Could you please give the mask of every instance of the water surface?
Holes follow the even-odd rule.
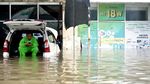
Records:
[[[53,60],[53,61],[46,59],[41,58],[43,57],[31,58],[33,57],[21,58],[16,58],[18,57],[7,59],[1,59],[0,62],[0,84],[149,84],[150,82],[150,49],[102,49],[87,47],[88,48],[83,48],[82,51],[75,50],[74,55],[72,50],[64,50],[63,55],[63,59],[61,58],[58,60]]]

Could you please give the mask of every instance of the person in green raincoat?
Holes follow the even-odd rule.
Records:
[[[31,33],[27,33],[25,37],[22,38],[19,44],[19,53],[21,57],[25,57],[26,55],[26,53],[31,52],[33,57],[36,56],[39,50],[38,47],[38,43],[35,37],[33,37],[33,35]]]

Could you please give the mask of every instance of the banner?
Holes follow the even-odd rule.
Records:
[[[100,9],[99,14],[99,20],[106,21],[114,21],[115,20],[120,21],[124,20],[125,16],[124,18],[124,7],[125,9],[124,4],[105,4],[103,3],[99,5],[99,11]]]
[[[124,27],[125,27],[124,22],[100,22],[100,24],[98,25],[100,25],[98,34],[99,38],[100,46],[103,48],[123,48],[124,46],[125,31],[123,30],[125,30]]]
[[[83,24],[87,24],[88,25],[89,18],[88,15],[88,8],[90,5],[90,4],[89,0],[66,0],[65,9],[65,20],[64,18],[65,22],[65,25],[66,29],[71,28],[69,27],[73,27]]]
[[[150,47],[150,23],[149,25],[150,22],[146,22],[140,21],[136,22],[138,21],[133,22],[135,21],[131,22],[130,20],[130,22],[126,22],[126,30],[125,28],[126,32],[126,35],[125,33],[126,37],[126,48],[140,48],[147,47],[145,48]]]
[[[91,48],[99,47],[98,46],[98,24],[100,23],[96,22],[90,22],[90,44]]]

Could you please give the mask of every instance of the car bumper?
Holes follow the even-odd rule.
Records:
[[[3,52],[3,58],[9,58],[9,53],[7,52]]]
[[[50,61],[51,62],[57,62],[58,60],[59,53],[55,54],[57,53],[49,52],[44,52],[43,54],[43,58]]]
[[[43,55],[44,58],[54,58],[58,57],[59,53],[49,52],[44,52]]]

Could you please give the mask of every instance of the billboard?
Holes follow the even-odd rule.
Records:
[[[129,21],[131,22],[126,22],[126,30],[125,28],[126,34],[125,33],[126,37],[126,48],[138,48],[136,47],[140,48],[147,47],[145,48],[150,47],[150,25],[148,21],[147,22],[137,21],[131,21],[133,22]]]
[[[100,45],[102,48],[123,48],[124,46],[125,31],[124,26],[125,28],[125,26],[124,22],[100,22],[99,27],[99,32],[98,33]]]
[[[103,3],[99,5],[99,20],[104,21],[116,21],[114,20],[120,21],[124,20],[125,17],[123,16],[125,15],[124,12],[124,8],[125,8],[124,4],[105,4]]]

